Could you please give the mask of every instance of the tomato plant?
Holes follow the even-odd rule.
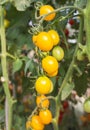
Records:
[[[31,0],[23,0],[22,2],[18,0],[1,0],[0,3],[0,56],[1,60],[0,69],[0,130],[16,130],[18,129],[23,130],[27,129],[38,130],[52,130],[50,129],[59,130],[59,129],[63,130],[62,126],[69,127],[66,129],[78,129],[77,126],[81,126],[84,130],[83,126],[88,130],[89,126],[90,118],[89,112],[90,113],[89,107],[90,87],[90,16],[89,18],[90,10],[90,0],[65,0],[49,1],[41,0],[43,1]],[[72,127],[68,122],[68,118],[69,118],[72,117],[72,121],[77,119]],[[78,125],[74,124],[78,121]]]

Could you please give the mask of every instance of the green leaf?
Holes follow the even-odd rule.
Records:
[[[21,69],[22,65],[23,65],[22,60],[18,59],[14,62],[13,63],[13,73],[15,73],[17,71]]]
[[[30,4],[36,0],[14,0],[14,4],[17,9],[17,10],[21,11],[25,11],[29,6],[30,8]]]
[[[80,7],[80,8],[84,8],[86,4],[87,0],[76,0],[74,5]]]
[[[7,0],[0,0],[0,5],[4,4],[9,1]]]
[[[0,123],[4,122],[5,114],[5,112],[2,108],[0,111]]]
[[[68,97],[75,86],[73,82],[71,83],[67,83],[65,87],[63,89],[61,95],[61,100],[64,100]]]
[[[25,75],[28,69],[32,72],[34,68],[34,66],[33,61],[29,59],[26,63],[24,71],[25,73]]]

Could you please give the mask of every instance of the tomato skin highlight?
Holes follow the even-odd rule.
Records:
[[[51,74],[57,71],[59,66],[58,62],[55,57],[51,56],[45,56],[47,57],[43,58],[42,63],[42,67],[44,70],[45,71],[49,74]]]
[[[52,37],[53,43],[54,46],[58,44],[59,44],[60,40],[59,33],[58,35],[57,31],[53,30],[49,30],[48,32],[51,37]]]
[[[59,61],[61,61],[64,57],[64,50],[59,46],[55,46],[52,51],[52,55]]]
[[[53,42],[51,36],[46,32],[40,32],[37,36],[36,40],[37,38],[36,44],[39,48],[40,50],[45,51],[50,51],[53,47]]]
[[[44,5],[42,6],[41,7],[39,12],[40,14],[40,16],[47,14],[55,10],[54,9],[52,6],[48,5]],[[44,20],[49,21],[53,20],[55,18],[56,14],[57,13],[53,13],[48,15],[44,18]]]

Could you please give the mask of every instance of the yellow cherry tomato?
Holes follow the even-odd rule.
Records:
[[[52,122],[52,115],[51,111],[47,109],[44,109],[39,112],[39,116],[41,120],[42,123],[46,125]]]
[[[54,46],[58,44],[60,42],[60,38],[58,33],[56,33],[58,32],[54,30],[50,30],[49,32],[48,30],[49,35],[51,36],[53,40],[53,44]]]
[[[36,97],[36,104],[37,104],[37,106],[40,106],[41,105],[42,108],[48,108],[50,103],[48,99],[45,99],[46,97],[45,95],[41,95]],[[45,100],[44,99],[45,99]]]
[[[40,32],[37,36],[36,40],[36,44],[39,48],[40,50],[45,51],[50,51],[53,47],[53,42],[51,36],[46,32]]]
[[[7,28],[9,27],[10,23],[10,21],[6,19],[4,19],[4,27]]]
[[[50,13],[55,10],[54,9],[51,5],[43,5],[42,7],[41,5],[40,12],[40,16]],[[56,14],[57,13],[53,13],[48,15],[44,18],[44,20],[49,21],[53,20],[55,18]]]
[[[44,129],[44,125],[41,121],[40,117],[37,115],[33,115],[31,121],[31,125],[33,129],[38,130],[43,130]]]
[[[58,74],[58,70],[56,70],[56,71],[52,73],[48,73],[49,78],[50,77],[53,77],[57,75]]]
[[[45,71],[49,74],[55,73],[58,69],[59,65],[55,57],[51,56],[46,56],[46,57],[42,59],[42,67],[44,70]]]
[[[42,76],[38,78],[35,83],[35,87],[36,91],[40,94],[49,94],[51,91],[52,86],[52,82],[49,78],[45,76]]]
[[[32,128],[31,127],[31,121],[27,121],[26,124],[26,129]]]
[[[32,38],[33,43],[36,45],[38,44],[36,44],[37,40],[37,35],[33,35]]]

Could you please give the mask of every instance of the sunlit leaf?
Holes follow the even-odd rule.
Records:
[[[14,0],[14,4],[17,9],[17,10],[21,11],[25,11],[29,6],[30,8],[30,4],[36,0]]]
[[[84,8],[86,4],[87,0],[75,0],[75,4],[73,5],[80,7],[80,8]]]
[[[13,73],[21,69],[23,62],[22,64],[22,60],[18,59],[17,60],[13,62]]]
[[[1,5],[7,2],[9,0],[0,0],[0,5]]]
[[[34,68],[33,61],[32,60],[28,60],[26,63],[24,71],[26,75],[27,70],[30,70],[32,72]]]
[[[61,100],[65,100],[70,94],[74,87],[75,86],[73,82],[71,83],[67,83],[65,87],[63,89],[61,95]]]

